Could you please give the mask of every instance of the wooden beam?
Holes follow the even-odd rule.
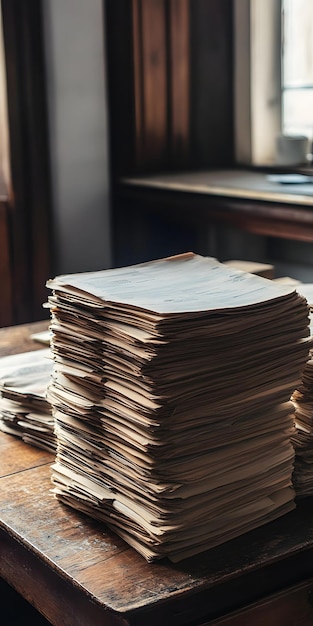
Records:
[[[185,165],[188,160],[190,121],[190,47],[189,20],[189,0],[171,0],[168,4],[169,48],[169,66],[170,128],[170,140],[171,158],[172,162],[176,167]]]
[[[11,263],[9,244],[9,233],[8,212],[9,208],[7,202],[0,200],[0,304],[0,327],[13,325],[13,299],[12,286]]]
[[[135,98],[136,140],[137,154],[137,162],[144,170],[146,165],[163,165],[167,159],[168,137],[168,110],[167,49],[165,0],[133,0],[133,43]]]
[[[20,0],[1,0],[7,85],[11,176],[10,213],[11,267],[13,285],[14,323],[22,323],[43,318],[42,305],[46,298],[45,282],[51,276],[51,231],[49,222],[50,218],[50,183],[45,92],[45,84],[42,9],[42,0],[35,0],[29,5]]]

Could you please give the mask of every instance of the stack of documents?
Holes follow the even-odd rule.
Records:
[[[288,512],[295,507],[292,480],[294,452],[290,439],[294,432],[293,409],[290,396],[298,384],[309,353],[309,319],[307,302],[293,287],[277,285],[267,279],[230,268],[213,259],[189,253],[130,267],[57,277],[46,284],[52,292],[48,300],[51,316],[53,371],[48,397],[54,411],[57,452],[52,471],[53,490],[58,500],[105,522],[148,560],[166,557],[177,561],[222,543]]]
[[[292,441],[295,448],[295,459],[293,479],[294,486],[297,497],[305,497],[313,494],[313,348],[310,352],[310,357],[306,364],[302,375],[301,382],[292,395],[295,413],[295,423],[296,429]],[[300,293],[305,296],[309,304],[311,312],[310,316],[311,322],[310,326],[311,332],[311,336],[313,336],[313,284],[301,284],[297,288]]]
[[[44,349],[9,356],[1,357],[0,362],[0,430],[20,437],[26,442],[46,450],[55,451],[56,441],[54,430],[54,422],[51,405],[46,398],[47,389],[52,372],[53,363],[51,359],[51,353],[49,349]]]
[[[293,479],[296,496],[303,497],[313,494],[313,354],[312,354],[304,369],[302,384],[296,389],[292,396],[292,400],[295,408],[295,419],[296,431],[292,439],[296,453]]]

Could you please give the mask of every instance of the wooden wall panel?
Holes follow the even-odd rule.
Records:
[[[135,141],[136,163],[139,170],[178,167],[186,159],[189,136],[189,0],[133,0],[132,9],[134,90],[135,112]]]
[[[168,115],[167,70],[166,21],[165,0],[135,0],[133,7],[134,13],[134,54],[136,130],[137,163],[144,166],[145,162],[164,163],[167,157],[168,137]]]
[[[13,311],[11,263],[9,240],[9,211],[8,202],[0,200],[0,327],[7,326],[13,324]]]
[[[189,136],[190,96],[190,65],[189,61],[190,55],[189,17],[189,0],[173,0],[168,4],[169,20],[168,18],[169,33],[169,86],[170,108],[170,135],[171,157],[172,162],[178,167],[180,165],[184,166],[188,160]]]
[[[34,0],[30,5],[21,0],[1,0],[6,70],[10,151],[11,181],[12,187],[9,191],[10,215],[11,265],[14,324],[22,323],[46,318],[46,312],[41,307],[47,296],[45,282],[51,275],[51,264],[50,191],[49,152],[47,136],[47,123],[46,112],[42,9],[41,0]]]
[[[134,65],[138,63],[137,56],[140,52],[137,31],[139,27],[139,9],[134,10],[132,0],[112,0],[104,4],[105,10],[107,68],[108,86],[109,122],[110,146],[110,162],[113,186],[119,176],[128,175],[136,172],[136,131],[142,118],[137,96],[135,97],[135,90],[139,84],[135,85],[134,76]],[[135,51],[134,42],[138,43]],[[138,105],[135,111],[135,101]]]
[[[10,205],[10,238],[12,246],[11,255],[11,269],[13,285],[13,297],[14,323],[20,323],[31,319],[31,279],[30,260],[28,252],[28,243],[30,239],[30,226],[27,213],[30,201],[27,185],[28,167],[23,154],[23,149],[25,134],[23,127],[25,121],[26,109],[24,102],[22,90],[22,70],[20,66],[20,53],[22,40],[21,25],[18,19],[18,4],[13,0],[2,0],[3,33],[5,54],[8,103],[8,111],[11,178],[12,187],[9,191]]]
[[[233,31],[232,20],[233,0],[197,0],[190,2],[190,116],[190,161],[193,169],[227,168],[234,166],[233,121]]]
[[[114,171],[119,175],[134,175],[146,172],[197,169],[232,166],[234,162],[233,137],[233,65],[232,0],[134,0],[128,4],[123,0],[107,4],[109,51],[108,59],[110,79],[109,90],[113,127],[111,144],[114,155]],[[119,134],[121,127],[126,138],[123,148]]]

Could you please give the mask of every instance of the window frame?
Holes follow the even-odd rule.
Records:
[[[265,166],[275,166],[275,146],[276,136],[281,132],[282,124],[281,77],[281,0],[234,0],[234,128],[235,160],[238,165]]]

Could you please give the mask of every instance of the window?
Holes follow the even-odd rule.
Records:
[[[311,141],[313,137],[313,4],[312,0],[282,0],[282,23],[283,27],[282,46],[282,131],[287,134],[305,134]]]
[[[236,159],[238,163],[258,165],[274,165],[276,157],[276,138],[278,134],[304,134],[309,140],[313,140],[313,0],[234,0],[234,21],[235,131]]]

